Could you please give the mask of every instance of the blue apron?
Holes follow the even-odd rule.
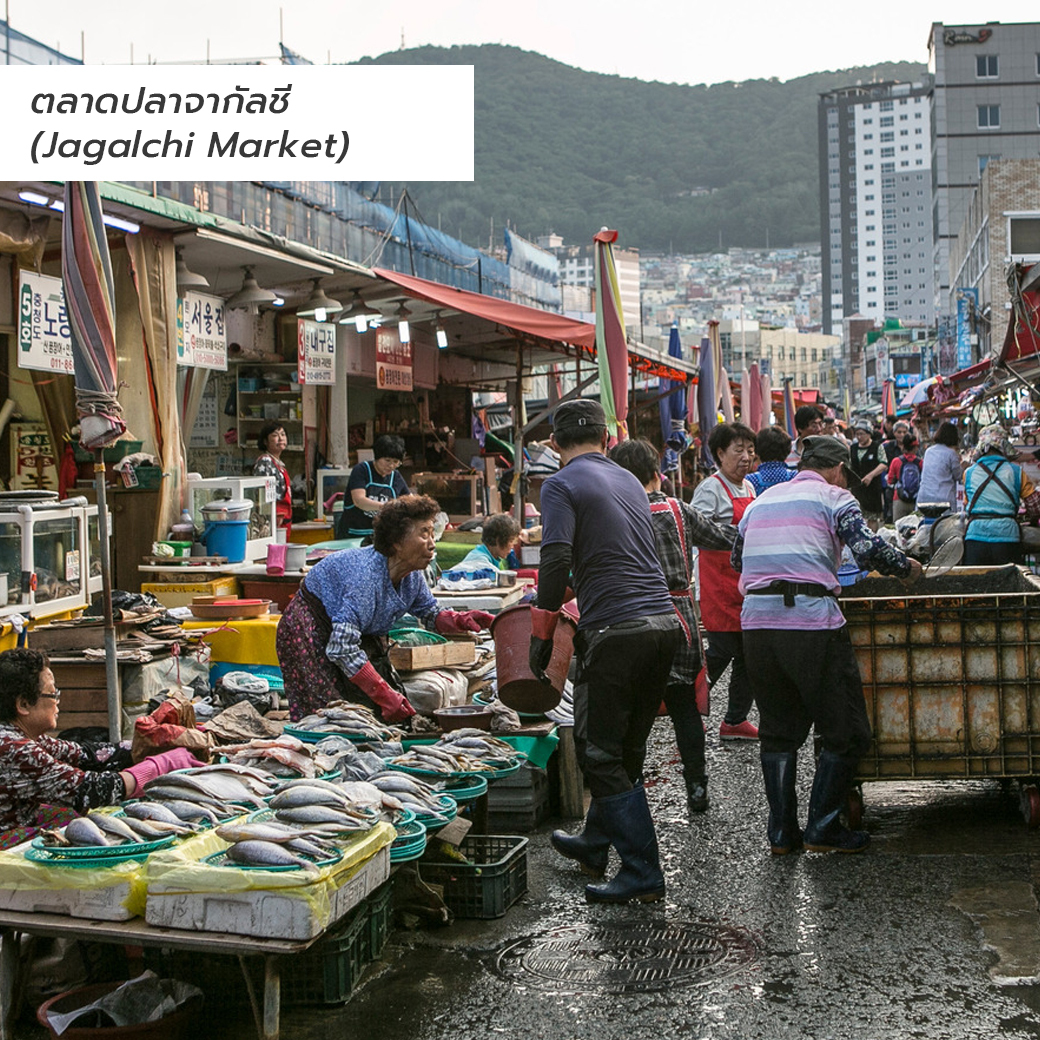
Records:
[[[372,517],[354,505],[345,503],[341,528],[337,533],[337,538],[350,537],[363,537],[372,533]],[[394,501],[397,497],[393,483],[396,470],[392,471],[383,482],[374,470],[372,464],[368,461],[359,464],[367,468],[368,479],[364,487],[365,496],[380,502]]]

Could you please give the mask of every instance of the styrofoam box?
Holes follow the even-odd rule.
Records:
[[[135,914],[124,905],[130,901],[132,882],[138,875],[128,870],[119,876],[115,883],[99,887],[88,887],[86,878],[97,873],[71,867],[53,867],[24,860],[17,868],[18,879],[11,882],[23,887],[12,888],[4,887],[4,869],[0,865],[0,909],[17,911],[64,914],[79,918],[108,921],[123,921],[131,919]],[[57,885],[74,885],[82,881],[85,887],[46,888],[24,887],[27,881],[30,877],[42,885],[52,882]],[[9,855],[22,855],[31,845],[31,841],[8,850]],[[117,879],[117,873],[110,874],[110,880]]]
[[[359,865],[331,896],[331,914],[329,920],[318,914],[307,895],[308,885],[299,886],[299,892],[291,888],[219,893],[163,892],[161,883],[149,883],[145,917],[149,925],[200,931],[214,931],[240,935],[301,940],[312,938],[359,903],[387,879],[390,871],[389,845]]]

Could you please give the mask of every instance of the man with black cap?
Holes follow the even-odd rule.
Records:
[[[846,829],[839,820],[857,764],[869,745],[870,732],[859,670],[836,596],[841,588],[837,576],[842,544],[847,545],[861,566],[913,582],[922,575],[921,565],[870,531],[846,482],[852,479],[849,447],[832,437],[814,436],[806,438],[797,477],[767,490],[748,507],[740,523],[731,558],[745,594],[741,617],[745,657],[757,663],[750,675],[760,714],[760,757],[769,809],[768,836],[772,853],[780,856],[797,850],[861,852],[869,842],[867,833]],[[822,745],[810,798],[806,830],[799,829],[795,786],[797,753],[813,725]]]
[[[542,680],[552,654],[553,634],[569,583],[575,589],[581,616],[575,641],[579,665],[574,690],[575,746],[592,798],[583,833],[574,836],[558,830],[551,836],[554,848],[595,878],[604,876],[611,844],[622,858],[620,872],[607,884],[585,886],[589,902],[656,901],[665,895],[656,835],[641,778],[647,739],[666,687],[672,660],[681,636],[657,554],[648,498],[637,478],[607,458],[608,431],[604,411],[598,402],[578,399],[562,403],[553,416],[552,446],[560,455],[561,470],[546,480],[541,489],[542,533],[537,606],[532,609],[531,670]]]

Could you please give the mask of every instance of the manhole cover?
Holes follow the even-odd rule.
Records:
[[[705,922],[641,922],[611,925],[579,924],[553,928],[507,944],[495,957],[494,969],[499,975],[517,983],[555,992],[597,992],[620,993],[645,992],[712,982],[739,969],[756,959],[757,947],[751,935],[731,927]]]

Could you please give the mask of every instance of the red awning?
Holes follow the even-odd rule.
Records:
[[[518,339],[532,341],[549,349],[561,350],[564,344],[573,349],[562,352],[573,354],[575,349],[590,359],[595,359],[595,325],[532,307],[380,268],[373,268],[373,274],[396,285],[409,296],[448,310],[465,313],[511,331]],[[665,352],[658,358],[655,352],[644,354],[629,349],[629,362],[632,368],[659,377],[685,382],[691,378],[694,366],[688,363],[671,364],[672,360]]]

